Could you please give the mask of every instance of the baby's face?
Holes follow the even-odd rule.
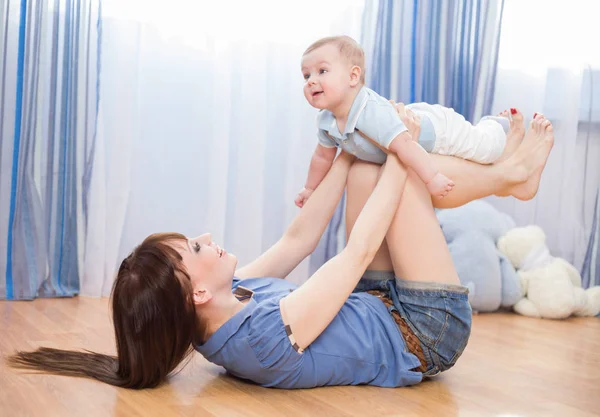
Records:
[[[331,110],[340,105],[346,95],[350,90],[351,72],[351,66],[348,61],[341,56],[337,47],[332,44],[327,44],[303,56],[301,69],[305,81],[304,90],[304,94],[310,105],[316,108]]]

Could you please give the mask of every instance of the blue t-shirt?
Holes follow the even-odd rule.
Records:
[[[401,121],[395,108],[385,99],[372,90],[363,86],[355,98],[348,115],[347,121],[343,132],[339,131],[335,117],[329,110],[320,111],[317,118],[319,144],[325,147],[338,147],[362,160],[380,164],[384,163],[386,159],[386,153],[361,135],[358,131],[388,150],[390,144],[395,137],[407,130],[405,124]],[[435,143],[435,132],[431,120],[425,115],[421,115],[421,130],[419,138],[419,143],[426,151],[431,152]]]
[[[405,342],[396,324],[383,303],[375,297],[366,293],[352,294],[332,322],[314,342],[300,354],[292,346],[284,328],[279,306],[279,301],[298,286],[286,280],[275,278],[253,278],[244,280],[234,279],[233,289],[242,286],[255,292],[243,309],[222,326],[202,345],[194,346],[206,359],[225,368],[232,375],[249,380],[266,387],[291,388],[307,388],[330,385],[353,385],[366,384],[387,387],[394,387],[412,385],[421,382],[422,373],[410,370],[421,366],[418,358],[407,351]]]

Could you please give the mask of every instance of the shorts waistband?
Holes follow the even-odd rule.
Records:
[[[392,271],[367,270],[363,275],[361,281],[367,285],[362,285],[367,289],[380,289],[388,286],[384,282],[394,280],[399,291],[414,291],[450,293],[459,298],[468,298],[469,288],[459,284],[447,284],[436,282],[432,282],[410,281],[401,279],[395,276]]]
[[[362,277],[362,279],[367,280],[377,280],[375,281],[391,280],[395,279],[395,275],[394,275],[393,271],[386,271],[370,270],[366,270]]]
[[[463,286],[459,284],[447,284],[436,282],[431,282],[409,281],[400,279],[396,279],[396,284],[399,290],[405,289],[410,290],[435,291],[440,291],[451,292],[459,295],[461,294],[468,295],[469,291],[468,287]]]

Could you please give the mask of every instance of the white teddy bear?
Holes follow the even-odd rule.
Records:
[[[566,318],[572,315],[583,316],[594,316],[600,314],[600,286],[593,287],[585,290],[581,287],[581,277],[578,271],[570,264],[563,259],[551,256],[546,245],[546,237],[542,229],[536,225],[511,229],[498,240],[498,248],[511,262],[517,271],[520,278],[524,297],[513,306],[516,312],[525,316],[558,319]]]

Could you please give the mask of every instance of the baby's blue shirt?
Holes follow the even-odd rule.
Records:
[[[371,142],[360,135],[359,131],[386,149],[394,138],[408,129],[400,119],[396,110],[387,100],[368,88],[363,86],[355,98],[348,115],[347,121],[343,132],[339,131],[335,118],[332,112],[325,110],[320,111],[317,117],[319,143],[325,147],[340,147],[347,152],[354,155],[359,159],[380,164],[384,163],[386,159],[386,154]],[[428,118],[421,116],[421,132],[419,138],[419,142],[424,149],[429,152],[433,149],[435,142],[435,134],[433,126]]]

